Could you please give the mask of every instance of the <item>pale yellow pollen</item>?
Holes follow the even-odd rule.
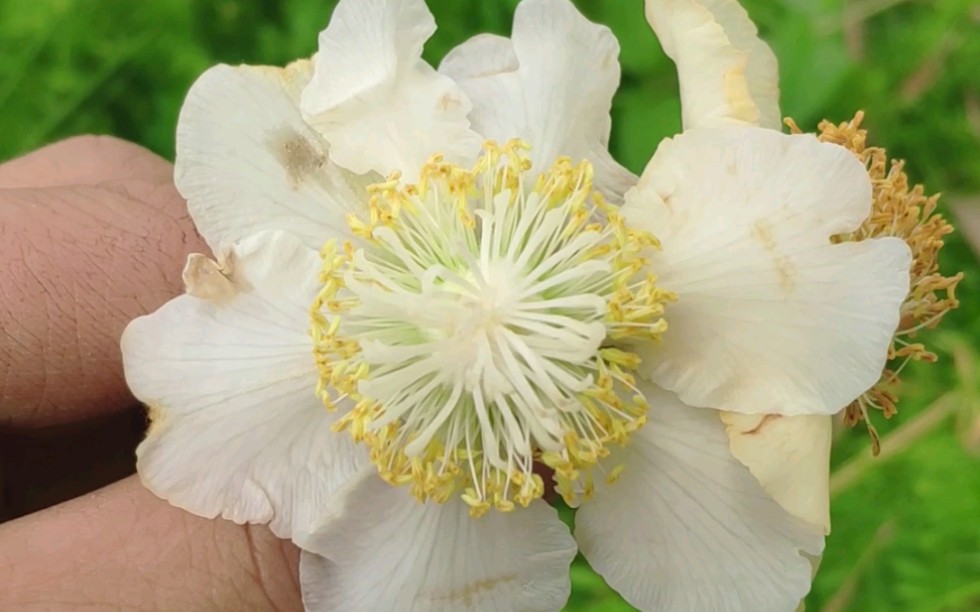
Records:
[[[872,213],[856,232],[833,237],[836,242],[855,241],[888,236],[902,238],[910,247],[913,257],[910,273],[910,291],[901,307],[901,318],[888,354],[889,362],[877,384],[849,405],[845,413],[845,421],[852,426],[864,420],[872,437],[874,453],[879,451],[878,436],[869,418],[869,409],[880,410],[887,419],[897,413],[899,374],[909,361],[935,362],[938,357],[921,343],[914,341],[918,332],[938,325],[946,313],[959,305],[954,292],[963,275],[944,276],[939,270],[938,255],[944,244],[943,237],[953,232],[953,227],[936,211],[939,195],[926,196],[922,185],[910,186],[902,160],[889,161],[885,149],[867,146],[867,130],[860,128],[865,113],[859,111],[852,120],[837,125],[825,120],[819,124],[818,139],[845,147],[864,163],[872,183]],[[794,133],[800,133],[798,126],[790,118],[786,122]]]
[[[357,242],[340,245],[332,241],[323,247],[322,288],[311,308],[311,327],[319,379],[316,392],[328,409],[346,409],[334,428],[367,445],[381,476],[392,485],[407,485],[418,499],[444,502],[456,495],[466,502],[475,517],[491,509],[509,511],[543,496],[545,484],[533,465],[544,464],[553,469],[559,491],[570,500],[593,491],[592,469],[646,421],[647,403],[635,386],[640,358],[620,343],[625,340],[659,340],[668,327],[662,314],[674,295],[658,287],[654,276],[646,271],[648,253],[660,247],[654,236],[627,226],[617,210],[592,189],[593,166],[563,158],[528,185],[531,168],[524,143],[515,140],[502,147],[490,142],[473,169],[460,168],[435,155],[420,171],[418,185],[404,185],[396,174],[370,188],[367,213],[348,218]],[[612,483],[623,468],[619,465],[607,474]]]

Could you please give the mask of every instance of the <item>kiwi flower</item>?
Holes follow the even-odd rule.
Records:
[[[184,271],[186,293],[127,327],[122,343],[127,381],[153,421],[138,451],[138,471],[148,489],[197,515],[263,524],[300,546],[303,599],[309,610],[495,609],[554,610],[569,596],[569,565],[578,550],[629,601],[640,608],[662,610],[791,610],[810,588],[809,556],[822,552],[824,531],[787,511],[731,453],[720,414],[828,415],[837,412],[877,381],[909,287],[909,248],[893,237],[834,243],[830,237],[855,230],[870,212],[871,185],[862,163],[840,146],[751,125],[774,110],[776,64],[735,1],[649,0],[646,14],[679,68],[686,132],[662,143],[639,179],[617,164],[607,152],[610,101],[619,81],[618,44],[608,29],[585,20],[568,0],[524,0],[517,8],[511,37],[480,35],[455,48],[436,70],[421,59],[422,46],[436,26],[422,0],[341,0],[314,56],[282,68],[217,66],[192,87],[179,118],[175,180],[214,256],[192,255]],[[574,537],[543,496],[552,487],[578,508]]]

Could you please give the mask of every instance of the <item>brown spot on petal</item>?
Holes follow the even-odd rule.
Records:
[[[474,602],[473,597],[483,591],[487,591],[505,583],[517,580],[519,577],[517,573],[506,575],[496,578],[478,581],[472,583],[459,589],[450,591],[445,595],[434,597],[433,601],[453,603],[468,607],[472,606]]]
[[[774,269],[780,286],[785,294],[790,295],[795,285],[795,271],[793,265],[787,257],[777,251],[776,243],[773,237],[771,224],[766,219],[760,219],[753,225],[751,235],[762,244],[763,248],[772,255]]]
[[[761,242],[764,248],[769,251],[775,251],[775,242],[772,236],[772,228],[768,221],[761,219],[755,223],[752,230],[752,236]]]
[[[786,295],[792,293],[795,284],[794,275],[794,271],[787,258],[780,256],[774,260],[775,269],[780,286]]]
[[[317,145],[302,135],[289,130],[285,130],[275,137],[272,143],[273,150],[285,170],[288,182],[294,190],[298,189],[302,182],[319,171],[327,163],[327,154]]]
[[[732,158],[727,161],[725,168],[726,172],[731,176],[738,176],[738,164],[736,159]]]

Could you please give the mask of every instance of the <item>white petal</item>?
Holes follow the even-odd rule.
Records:
[[[801,553],[819,554],[823,547],[822,531],[789,515],[764,492],[748,470],[732,457],[722,425],[714,412],[684,406],[671,394],[648,385],[642,389],[651,405],[649,423],[634,435],[626,449],[614,452],[608,461],[626,465],[618,480],[611,485],[600,479],[594,498],[582,504],[576,516],[575,536],[585,557],[599,574],[631,604],[643,610],[695,611],[763,611],[792,610],[810,588],[811,564]]]
[[[777,415],[747,415],[723,412],[721,418],[726,427],[732,454],[749,469],[767,492],[789,513],[822,529],[825,534],[830,532],[829,475],[832,435],[832,416],[806,415],[784,417]]]
[[[451,79],[437,73],[421,59],[422,47],[435,30],[435,22],[422,0],[343,0],[337,5],[329,26],[320,34],[313,78],[302,93],[301,106],[306,119],[330,141],[332,158],[340,165],[360,174],[372,170],[386,174],[399,169],[409,180],[416,175],[420,166],[434,153],[442,153],[448,162],[467,162],[479,151],[480,139],[470,128],[466,116],[471,108],[470,102]]]
[[[878,381],[909,284],[910,251],[902,240],[889,238],[831,245],[830,236],[856,229],[870,211],[871,187],[864,166],[842,147],[818,142],[813,136],[789,136],[764,128],[695,129],[662,143],[636,188],[629,192],[622,213],[636,226],[653,232],[663,242],[663,250],[651,257],[651,267],[661,285],[679,296],[667,309],[668,330],[662,344],[641,349],[644,373],[656,384],[676,392],[687,405],[758,414],[833,414]]]
[[[309,62],[298,62],[286,68],[217,66],[204,73],[193,85],[182,108],[177,128],[175,183],[188,202],[189,211],[200,233],[216,253],[224,246],[263,230],[285,230],[301,238],[307,245],[318,249],[331,237],[349,235],[345,215],[363,205],[367,197],[355,179],[330,161],[326,142],[302,120],[298,107],[298,91],[309,79]]]
[[[515,73],[519,68],[520,64],[511,39],[499,35],[483,33],[474,36],[451,50],[443,59],[439,67],[439,71],[461,81],[483,77],[491,77],[506,73]],[[499,105],[489,106],[477,101],[471,116],[482,123],[487,118],[484,113],[500,110]],[[522,105],[520,109],[515,106],[514,110],[524,111]],[[504,128],[504,123],[495,127]]]
[[[504,142],[512,138],[523,137],[527,140],[532,140],[529,130],[525,98],[518,59],[510,38],[491,34],[478,34],[451,50],[439,64],[439,72],[452,77],[474,104],[470,116],[473,128],[486,138]]]
[[[657,35],[666,54],[676,62],[681,92],[683,123],[685,129],[737,123],[756,125],[778,130],[781,126],[777,60],[768,45],[759,39],[757,29],[737,0],[646,0],[646,17]]]
[[[168,302],[155,313],[134,320],[123,333],[122,346],[126,379],[135,396],[149,407],[152,423],[146,438],[137,451],[139,473],[146,487],[175,505],[205,517],[221,516],[239,523],[268,523],[279,537],[291,537],[295,530],[306,530],[320,516],[332,494],[365,460],[347,436],[329,431],[334,419],[314,395],[317,378],[308,331],[308,311],[316,293],[321,259],[289,234],[267,232],[243,241],[230,253],[231,279],[237,293],[210,302],[187,294]]]
[[[596,186],[610,199],[618,200],[637,178],[613,160],[608,151],[611,100],[620,82],[619,45],[610,30],[586,20],[569,0],[523,0],[516,9],[511,43],[500,37],[480,35],[455,48],[440,65],[440,70],[457,80],[474,105],[471,117],[475,129],[484,136],[502,142],[515,138],[524,139],[532,145],[531,157],[535,167],[545,171],[559,155],[591,160],[596,169]]]
[[[301,564],[301,580],[305,605],[310,611],[345,610],[559,610],[566,602],[570,592],[569,566],[576,553],[575,543],[554,509],[540,500],[506,514],[493,510],[476,519],[468,515],[468,507],[456,497],[444,504],[417,502],[404,487],[395,487],[383,482],[372,468],[350,482],[316,534],[299,542],[304,549],[327,557],[304,553]]]

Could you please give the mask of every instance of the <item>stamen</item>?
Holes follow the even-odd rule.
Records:
[[[655,277],[641,272],[651,249],[660,248],[655,237],[626,226],[618,211],[592,190],[592,165],[561,158],[529,188],[526,181],[530,168],[523,143],[514,141],[502,147],[490,142],[472,171],[432,158],[422,169],[418,185],[403,185],[397,176],[372,187],[367,215],[348,220],[358,242],[323,247],[322,288],[311,309],[314,350],[320,377],[316,393],[330,410],[343,402],[353,406],[335,426],[367,445],[381,476],[394,485],[409,484],[415,497],[442,502],[458,494],[477,516],[492,508],[507,511],[543,496],[545,482],[533,471],[537,461],[554,469],[559,490],[570,499],[591,489],[591,471],[613,443],[622,444],[645,422],[646,403],[636,389],[634,373],[640,360],[621,343],[630,339],[659,339],[666,330],[663,307],[675,297],[657,286]]]
[[[889,163],[886,151],[882,148],[867,146],[867,130],[860,128],[865,113],[859,111],[851,121],[837,125],[825,120],[819,124],[818,140],[839,144],[851,151],[865,164],[872,182],[873,203],[871,215],[856,232],[833,237],[834,242],[857,241],[886,236],[899,237],[907,243],[912,251],[913,261],[910,271],[910,292],[901,307],[901,320],[888,353],[889,363],[877,384],[848,406],[845,412],[845,422],[851,426],[864,420],[872,437],[874,453],[878,452],[877,434],[869,420],[869,409],[879,410],[888,419],[897,413],[899,374],[910,361],[936,362],[938,356],[926,348],[924,344],[908,342],[920,331],[936,327],[946,313],[959,306],[954,291],[963,276],[962,272],[948,277],[939,273],[938,256],[944,244],[943,237],[951,233],[953,228],[940,214],[936,213],[939,195],[926,196],[922,184],[910,188],[903,161],[894,159]],[[802,131],[790,118],[785,121],[794,134]]]

